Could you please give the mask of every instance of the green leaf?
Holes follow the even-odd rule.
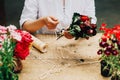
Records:
[[[1,67],[0,65],[0,77],[1,75],[0,80],[18,80],[18,75],[14,73],[13,72],[13,68],[14,66],[13,61],[13,57],[15,45],[14,41],[13,43],[9,37],[8,39],[4,40],[2,47],[3,47],[0,51],[0,56],[3,58],[1,60],[3,64],[2,65]]]
[[[74,13],[73,16],[72,20],[72,24],[76,22],[78,21],[76,20],[80,20],[80,14],[78,13]]]

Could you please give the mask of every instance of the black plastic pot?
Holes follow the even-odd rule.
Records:
[[[14,61],[14,67],[13,72],[16,73],[20,73],[23,67],[21,60],[22,59],[16,58]]]
[[[110,64],[106,64],[108,63],[104,60],[103,60],[99,63],[101,63],[101,75],[105,77],[110,77],[111,76],[113,72],[109,71],[112,70],[111,65]]]
[[[120,80],[120,75],[115,75],[111,77],[111,80]]]

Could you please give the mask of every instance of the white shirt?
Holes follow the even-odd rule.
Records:
[[[60,22],[60,24],[58,24],[57,29],[65,28],[65,27],[69,26],[72,20],[73,13],[75,12],[79,13],[83,15],[86,15],[92,17],[92,23],[96,24],[97,18],[96,20],[95,13],[95,7],[94,0],[65,0],[65,5],[63,5],[63,0],[25,0],[25,2],[21,17],[20,22],[21,27],[23,23],[28,20],[35,20],[41,17],[48,16],[53,16],[57,18],[58,18],[58,19]],[[52,31],[50,31],[45,27],[44,27],[38,31],[41,33],[48,33]]]

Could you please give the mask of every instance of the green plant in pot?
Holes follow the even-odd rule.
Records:
[[[100,39],[99,44],[100,48],[97,53],[97,54],[101,56],[100,61],[101,59],[100,65],[101,63],[101,75],[105,77],[109,77],[112,76],[111,80],[120,80],[120,79],[116,79],[117,76],[117,78],[119,77],[120,65],[120,25],[117,25],[112,28],[106,28],[107,24],[103,23],[100,28],[101,31],[102,29],[103,33],[103,34],[101,38]]]
[[[25,60],[28,55],[29,55],[29,51],[32,41],[33,41],[31,36],[29,32],[28,34],[28,32],[17,29],[15,26],[11,25],[6,27],[4,26],[0,26],[0,80],[19,80],[19,77],[17,73],[21,72],[22,68],[22,64],[21,60]]]
[[[114,74],[111,78],[111,80],[120,80],[120,74],[116,73],[118,74]]]

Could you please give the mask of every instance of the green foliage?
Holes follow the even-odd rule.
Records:
[[[71,35],[73,35],[77,40],[79,37],[79,36],[81,29],[79,26],[81,22],[80,19],[80,14],[76,13],[74,13],[72,20],[72,24],[70,24],[69,31]]]
[[[9,38],[10,39],[5,39],[3,43],[2,48],[0,51],[1,60],[2,64],[0,67],[0,80],[18,80],[18,75],[13,72],[14,66],[13,60],[14,61],[13,53],[15,45],[15,42],[11,41],[13,40]]]

